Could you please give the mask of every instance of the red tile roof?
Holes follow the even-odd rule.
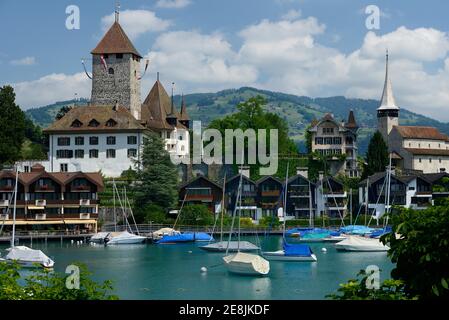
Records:
[[[105,54],[126,53],[130,53],[142,58],[140,54],[136,49],[122,28],[118,22],[115,22],[107,32],[102,39],[98,44],[96,48],[91,51],[92,54]]]
[[[443,149],[427,149],[409,148],[405,148],[405,150],[415,155],[424,155],[443,156],[449,156],[449,150]]]
[[[433,127],[415,126],[396,126],[394,127],[403,138],[416,139],[421,139],[440,140],[449,141],[449,137],[446,135],[441,133],[438,129]]]

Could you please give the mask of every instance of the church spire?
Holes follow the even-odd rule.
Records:
[[[383,92],[381,100],[380,106],[377,110],[383,110],[392,109],[399,110],[399,108],[396,104],[394,97],[393,92],[391,81],[389,77],[389,55],[388,50],[387,48],[386,55],[386,67],[385,80]]]

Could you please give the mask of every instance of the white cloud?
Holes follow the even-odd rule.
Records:
[[[156,4],[157,7],[162,8],[167,8],[169,9],[174,8],[176,9],[183,8],[191,4],[192,3],[191,0],[158,0]]]
[[[69,100],[74,98],[75,93],[77,93],[79,97],[90,97],[91,86],[91,82],[83,72],[71,75],[59,74],[53,74],[47,75],[36,80],[23,82],[12,84],[16,94],[16,100],[18,105],[25,109],[51,104],[60,101]]]
[[[171,21],[162,19],[156,16],[154,12],[147,10],[125,10],[120,13],[120,23],[127,34],[130,38],[134,39],[145,33],[150,32],[158,32],[166,30],[172,23]],[[103,31],[107,31],[115,20],[115,13],[110,15],[106,16],[101,19],[102,27]]]
[[[234,86],[254,83],[257,78],[257,70],[250,65],[238,63],[238,56],[232,49],[230,43],[225,40],[221,34],[202,34],[196,31],[177,31],[163,34],[157,38],[153,48],[148,55],[151,62],[150,69],[161,72],[162,78],[168,81],[175,81],[179,90],[187,90],[191,92],[198,90],[217,90]]]
[[[12,65],[19,66],[29,66],[34,65],[36,64],[36,60],[35,57],[29,56],[30,57],[25,57],[21,59],[13,60],[10,61],[11,66]]]
[[[282,17],[283,20],[294,20],[300,17],[301,15],[301,10],[296,10],[292,9],[285,14]]]

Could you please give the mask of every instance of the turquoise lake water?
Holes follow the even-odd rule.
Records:
[[[64,272],[66,266],[74,262],[84,262],[94,274],[94,280],[113,280],[115,292],[121,299],[279,299],[324,299],[327,294],[335,292],[341,283],[355,277],[359,270],[364,269],[369,265],[377,265],[381,270],[381,280],[389,277],[393,265],[388,258],[386,253],[373,253],[337,252],[332,244],[311,244],[312,249],[317,256],[318,262],[270,262],[271,269],[269,276],[258,278],[240,276],[229,274],[221,264],[223,254],[206,252],[198,248],[201,244],[157,245],[152,244],[117,246],[109,246],[73,245],[68,242],[48,242],[48,244],[34,241],[33,248],[42,250],[56,262],[56,271]],[[260,237],[261,243],[265,250],[278,250],[281,246],[282,238],[278,236]],[[204,266],[208,267],[208,272],[204,274],[199,271]],[[245,238],[241,239],[255,242],[255,238]],[[326,254],[321,251],[322,247],[328,248]],[[31,243],[23,242],[20,244],[29,246]],[[4,252],[6,245],[2,245],[0,249]]]

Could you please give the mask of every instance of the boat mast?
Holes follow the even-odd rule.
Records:
[[[115,179],[113,179],[113,207],[114,223],[114,229],[116,233],[117,231],[117,221],[116,210],[116,206],[115,189]]]
[[[311,187],[311,183],[309,179],[308,184],[309,190],[309,227],[314,227],[314,222],[312,208],[312,198]]]
[[[286,176],[285,181],[284,195],[283,204],[284,211],[283,209],[283,239],[285,240],[286,219],[287,203],[287,199],[288,181],[289,165],[289,161],[287,164]]]
[[[222,203],[221,210],[221,225],[220,238],[220,242],[224,241],[223,240],[223,228],[224,212],[225,198],[225,194],[226,176],[226,171],[225,173],[223,183]]]
[[[14,193],[14,197],[13,216],[13,226],[12,231],[11,248],[14,248],[15,244],[15,234],[16,216],[17,199],[18,183],[18,174],[19,176],[18,166],[16,166],[16,172]]]

